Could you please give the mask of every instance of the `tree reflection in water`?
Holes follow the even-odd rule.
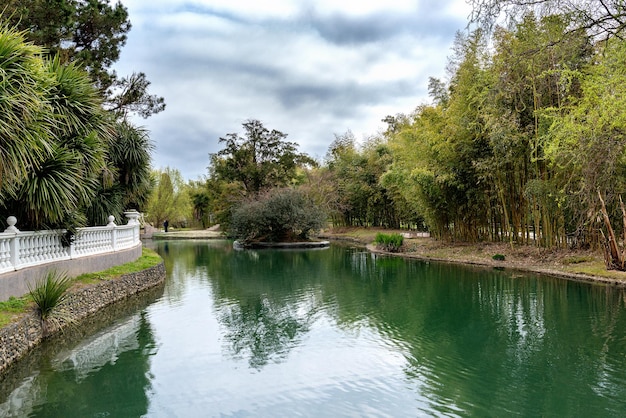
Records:
[[[223,337],[225,343],[224,347],[233,358],[246,359],[251,368],[259,370],[271,362],[278,363],[285,360],[290,350],[299,345],[302,336],[309,331],[316,312],[315,303],[304,300],[311,295],[293,290],[302,284],[303,270],[307,278],[311,268],[317,261],[316,257],[311,258],[310,250],[286,251],[246,251],[234,253],[230,263],[208,262],[209,274],[215,281],[215,288],[217,316],[220,323],[225,329]]]
[[[270,299],[260,297],[256,298],[250,298],[244,303],[227,305],[223,306],[219,315],[220,322],[227,329],[224,338],[234,358],[247,358],[250,367],[258,370],[270,362],[279,362],[285,359],[291,348],[297,346],[302,335],[309,331],[311,320],[311,316],[308,312],[299,316],[294,307],[273,305]]]

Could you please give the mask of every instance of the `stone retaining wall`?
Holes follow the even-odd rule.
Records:
[[[104,307],[162,283],[165,279],[166,272],[163,261],[156,266],[143,271],[124,275],[116,279],[103,282],[73,291],[70,295],[58,308],[68,313],[68,320],[62,320],[59,324],[50,324],[48,334],[58,333],[74,323],[96,312]],[[44,334],[41,322],[34,312],[27,315],[17,322],[0,329],[0,373],[4,372],[10,365],[21,358],[44,339]]]

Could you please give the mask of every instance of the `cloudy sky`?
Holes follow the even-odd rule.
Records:
[[[153,157],[153,168],[171,167],[179,170],[186,179],[196,179],[207,174],[209,154],[220,150],[219,138],[233,132],[243,134],[242,123],[249,119],[259,119],[267,129],[276,129],[288,134],[288,140],[298,142],[301,151],[321,160],[335,135],[352,131],[359,140],[375,134],[386,126],[381,120],[387,115],[410,112],[418,105],[428,101],[427,88],[429,76],[445,78],[445,68],[456,30],[465,30],[469,9],[464,0],[271,0],[121,0],[128,9],[133,27],[115,69],[121,77],[141,70],[151,82],[150,92],[165,97],[167,107],[165,111],[146,120],[139,118],[133,120],[148,129],[156,147]]]

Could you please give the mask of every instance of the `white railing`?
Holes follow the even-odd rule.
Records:
[[[107,226],[83,228],[79,228],[71,245],[67,247],[63,246],[61,238],[65,231],[59,230],[21,232],[15,226],[18,220],[11,215],[7,220],[8,228],[0,236],[0,274],[27,267],[88,256],[113,252],[131,248],[140,245],[140,225],[138,220],[140,213],[133,211],[124,213],[128,220],[127,225],[116,226],[113,216],[109,216],[109,222]]]

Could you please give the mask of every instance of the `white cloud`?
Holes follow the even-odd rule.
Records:
[[[125,0],[133,27],[116,69],[121,76],[143,70],[151,82],[151,93],[165,96],[167,106],[165,111],[147,120],[135,119],[137,123],[148,128],[157,147],[153,166],[178,168],[186,178],[194,179],[207,173],[208,154],[219,150],[218,138],[228,133],[242,131],[241,123],[250,118],[260,119],[268,128],[281,130],[289,135],[288,139],[299,143],[301,150],[317,157],[323,156],[335,135],[351,130],[359,137],[372,135],[385,126],[381,121],[386,115],[411,111],[426,99],[428,76],[442,76],[455,32],[465,27],[465,18],[459,10],[467,7],[463,0],[443,2],[397,0],[348,2],[283,0],[270,2],[213,1]]]
[[[383,2],[379,0],[340,1],[332,0],[316,0],[308,2],[309,7],[318,11],[322,14],[327,15],[338,13],[354,16],[361,16],[379,13],[391,10],[399,12],[410,12],[414,10],[419,2],[412,0],[388,0]]]

